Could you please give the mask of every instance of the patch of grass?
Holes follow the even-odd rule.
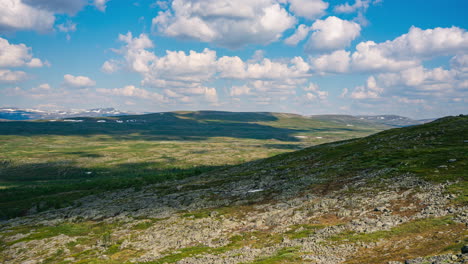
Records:
[[[229,239],[230,243],[225,246],[214,248],[203,245],[201,245],[179,249],[171,253],[166,256],[155,261],[148,262],[152,264],[174,263],[185,258],[205,254],[221,254],[228,251],[245,247],[262,248],[275,245],[281,242],[283,237],[281,234],[272,233],[267,231],[255,231],[251,232],[244,232],[233,236]]]
[[[99,237],[108,233],[118,225],[116,224],[101,223],[89,222],[83,222],[79,223],[63,223],[53,226],[22,227],[27,228],[34,231],[26,237],[8,243],[9,245],[21,242],[44,239],[54,237],[60,235],[66,235],[72,237],[87,236],[88,239],[92,239],[94,237]]]
[[[454,200],[455,205],[464,206],[468,206],[468,181],[461,181],[461,182],[454,184],[451,185],[447,187],[447,191],[457,196]]]
[[[252,262],[252,263],[257,264],[269,264],[290,263],[305,263],[302,259],[298,254],[297,251],[298,253],[299,248],[295,247],[287,247],[289,248],[284,248],[277,251],[275,255],[267,257],[259,258]]]
[[[107,250],[105,252],[106,255],[112,255],[120,251],[120,244],[116,244],[109,246]]]
[[[465,238],[454,242],[453,244],[449,245],[441,250],[444,252],[452,252],[457,253],[461,252],[461,250],[463,246],[468,244],[468,236],[465,237]]]
[[[157,264],[170,263],[174,263],[185,258],[194,256],[209,252],[211,251],[211,248],[203,245],[198,245],[200,246],[196,246],[185,248],[180,249],[173,253],[157,260],[156,261],[146,262],[144,263]]]
[[[298,224],[300,225],[295,225],[288,227],[292,229],[284,233],[291,239],[298,239],[308,237],[311,235],[315,234],[315,231],[326,227],[325,225],[320,225],[302,224]]]
[[[230,246],[233,247],[244,247],[246,246],[254,248],[262,248],[275,245],[279,243],[283,240],[283,235],[278,233],[274,233],[267,231],[254,231],[250,232],[244,232],[234,236],[230,238],[232,242]]]
[[[63,256],[64,252],[64,250],[62,249],[57,250],[52,256],[51,256],[46,259],[41,263],[43,263],[47,264],[48,263],[56,263],[58,259],[59,259]]]
[[[124,263],[128,264],[133,262],[128,261],[132,258],[139,256],[141,252],[133,250],[127,249],[120,250],[118,244],[110,246],[105,252],[97,250],[91,249],[93,250],[83,250],[71,255],[75,260],[71,263],[91,264],[117,264]],[[71,262],[59,262],[57,261],[53,263],[69,263]],[[109,258],[101,258],[103,254]]]
[[[452,221],[450,217],[437,218],[418,220],[406,223],[399,226],[395,227],[388,231],[380,231],[369,233],[364,233],[344,232],[330,238],[329,241],[333,243],[380,242],[377,246],[369,249],[362,248],[345,263],[353,264],[364,263],[385,263],[389,261],[403,261],[406,259],[449,253],[458,253],[461,247],[466,241],[468,233],[464,224],[456,223]]]
[[[132,227],[133,230],[143,230],[147,229],[152,226],[153,226],[153,222],[142,222],[137,224]]]
[[[393,228],[388,231],[379,231],[368,233],[358,233],[350,231],[345,231],[329,238],[329,240],[339,242],[374,242],[378,241],[382,239],[389,239],[394,237],[403,236],[410,236],[416,234],[421,233],[428,230],[435,229],[442,226],[446,226],[455,224],[451,218],[452,217],[446,217],[442,218],[433,218],[418,220],[406,223]]]
[[[150,219],[145,219],[144,221],[137,224],[133,226],[132,227],[133,230],[145,230],[149,228],[154,225],[154,223],[161,221],[168,218],[152,218]]]
[[[193,212],[182,214],[182,217],[186,218],[197,219],[205,218],[210,217],[210,210],[203,210],[199,211]]]
[[[242,205],[238,206],[228,206],[215,208],[211,208],[192,211],[188,212],[184,212],[181,216],[185,218],[196,219],[211,217],[212,213],[214,213],[213,217],[217,218],[223,215],[228,216],[239,218],[243,217],[249,213],[257,211],[252,205]],[[213,184],[212,182],[209,183]]]

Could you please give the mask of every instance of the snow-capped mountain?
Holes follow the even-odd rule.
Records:
[[[58,119],[74,117],[94,117],[109,116],[126,115],[130,113],[122,112],[114,108],[98,108],[86,110],[69,110],[65,111],[61,110],[53,111],[46,111],[35,109],[9,108],[0,108],[0,119],[9,120],[25,120],[48,119]]]
[[[406,117],[395,115],[382,115],[368,116],[364,115],[362,116],[356,116],[360,119],[363,120],[372,121],[370,122],[378,123],[395,127],[401,127],[415,125],[422,124],[427,122],[431,120],[416,120]]]

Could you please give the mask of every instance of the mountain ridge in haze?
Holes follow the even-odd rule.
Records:
[[[119,116],[136,115],[155,114],[153,113],[134,113],[121,111],[114,108],[97,108],[86,110],[63,110],[49,111],[25,108],[9,108],[5,107],[0,109],[0,120],[23,121],[30,120],[53,119],[59,119],[85,117],[102,117]],[[426,123],[435,120],[433,119],[415,120],[410,118],[396,115],[337,115],[331,114],[329,115],[311,115],[308,117],[325,119],[329,117],[338,118],[340,117],[344,120],[349,119],[350,117],[392,127],[402,127]],[[199,117],[208,116],[217,114],[218,118],[229,118],[229,113],[238,113],[239,115],[253,113],[266,114],[271,112],[240,112],[218,111],[212,111],[206,110],[204,111],[184,111],[162,112],[158,113],[190,113]]]
[[[4,107],[0,109],[0,119],[9,120],[29,120],[52,119],[59,119],[75,117],[98,117],[105,116],[126,115],[130,113],[120,111],[114,108],[97,108],[86,110],[62,110],[48,111],[36,109],[24,108]]]

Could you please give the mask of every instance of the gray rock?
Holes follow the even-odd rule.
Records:
[[[464,245],[461,249],[461,253],[464,254],[468,254],[468,245]]]
[[[391,212],[391,210],[385,207],[378,207],[374,209],[374,211],[381,212]]]

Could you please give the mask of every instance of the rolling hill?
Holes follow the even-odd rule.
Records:
[[[241,164],[205,171],[198,175],[131,188],[101,193],[81,198],[69,207],[41,212],[31,212],[30,216],[3,221],[1,229],[0,260],[7,263],[118,263],[402,263],[464,263],[468,258],[464,245],[468,243],[468,178],[468,116],[443,118],[427,124],[387,130],[367,137],[328,143]]]
[[[96,117],[121,116],[131,115],[135,116],[134,114],[123,112],[113,108],[98,108],[86,110],[67,110],[47,111],[35,109],[26,109],[14,108],[0,108],[0,120],[22,121],[31,120],[43,120],[58,119],[60,120],[77,117]],[[371,123],[379,124],[392,127],[400,127],[421,124],[434,120],[435,119],[415,120],[405,117],[394,115],[357,116],[341,115],[314,115],[310,118],[328,120],[333,119],[342,121],[347,120],[354,122],[359,122],[356,118],[367,121]],[[168,112],[154,113],[161,115],[170,115],[174,114],[178,115],[189,116],[195,119],[203,119],[240,121],[248,116],[255,117],[262,119],[268,119],[267,116],[275,115],[275,113],[241,112],[206,111],[180,111],[176,112]],[[138,114],[135,119],[140,119]]]

